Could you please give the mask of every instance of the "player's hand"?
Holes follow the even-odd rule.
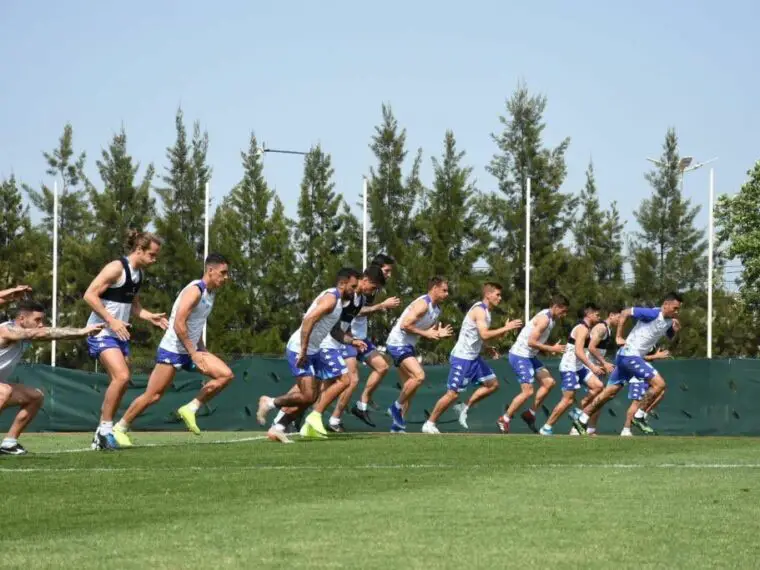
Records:
[[[506,332],[507,332],[521,328],[523,324],[522,320],[518,319],[514,319],[516,320],[509,321],[506,323],[504,328]]]
[[[196,367],[199,372],[203,374],[208,374],[209,370],[209,367],[206,361],[206,352],[197,351],[191,356],[192,360]]]
[[[454,334],[454,329],[449,325],[443,326],[440,322],[437,329],[437,338],[440,339],[450,337]]]
[[[90,325],[82,329],[85,336],[89,337],[94,336],[104,329],[106,325],[103,322],[98,324]]]
[[[620,347],[621,347],[625,346],[626,342],[626,340],[621,336],[616,336],[616,344]]]
[[[563,354],[565,350],[565,345],[562,344],[558,342],[559,343],[557,343],[551,347],[551,351],[550,352],[554,354]]]
[[[166,313],[150,313],[146,319],[150,322],[155,326],[163,330],[167,330],[168,326],[168,321],[166,317]]]
[[[356,348],[359,352],[363,352],[367,350],[367,344],[363,341],[359,339],[354,339],[351,341],[351,345]]]
[[[670,358],[671,354],[669,350],[658,350],[652,357],[652,358],[657,360]]]
[[[110,320],[107,324],[110,329],[115,333],[120,340],[126,341],[130,339],[129,326],[130,328],[130,324],[115,318]]]
[[[679,332],[681,329],[681,325],[679,320],[677,319],[673,319],[672,322],[672,327],[675,332]]]
[[[600,377],[604,375],[605,375],[605,370],[602,366],[595,365],[591,367],[591,370],[595,376]]]
[[[606,362],[605,362],[603,366],[607,373],[610,374],[614,371],[615,367],[612,363]]]
[[[383,310],[393,309],[400,305],[400,298],[396,297],[390,297],[382,302],[382,306]]]
[[[306,353],[305,352],[301,352],[298,356],[298,357],[296,361],[296,365],[300,368],[305,369],[308,365],[308,358]]]

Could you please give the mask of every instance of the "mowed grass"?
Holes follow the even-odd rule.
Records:
[[[0,458],[1,568],[352,568],[357,569],[520,568],[757,568],[760,546],[757,536],[760,517],[760,440],[745,438],[635,438],[599,437],[356,435],[284,446],[261,440],[258,433],[152,434],[137,434],[135,441],[153,446],[108,453],[77,451],[88,447],[90,435],[26,435],[22,441],[35,455]]]

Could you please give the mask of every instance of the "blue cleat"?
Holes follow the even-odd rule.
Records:
[[[97,434],[98,445],[97,449],[102,450],[116,450],[120,448],[113,433],[103,434],[99,432]]]
[[[395,403],[388,408],[388,412],[391,417],[393,421],[393,426],[401,429],[402,430],[406,430],[406,424],[402,414],[401,410]]]

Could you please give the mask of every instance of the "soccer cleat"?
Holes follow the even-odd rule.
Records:
[[[534,433],[538,433],[538,429],[536,426],[536,416],[527,410],[521,414],[521,418],[528,426]]]
[[[327,429],[332,432],[335,433],[343,433],[346,431],[341,421],[340,423],[336,424],[328,423],[328,425]]]
[[[421,431],[426,434],[440,434],[440,432],[434,423],[427,421],[423,424]]]
[[[391,417],[393,421],[393,425],[403,430],[407,429],[406,428],[406,424],[404,419],[402,415],[401,409],[396,407],[395,404],[389,407],[387,411]]]
[[[98,431],[96,433],[97,443],[97,447],[96,449],[105,451],[110,450],[115,450],[119,448],[119,445],[113,433],[102,433]]]
[[[645,418],[638,418],[634,417],[632,421],[632,425],[639,429],[640,431],[646,435],[656,435],[656,431],[650,426]]]
[[[574,436],[580,436],[580,434],[576,427],[572,427],[569,433],[569,435]]]
[[[275,424],[268,430],[267,434],[267,438],[271,441],[279,442],[284,443],[295,443],[288,438],[283,427],[279,424]]]
[[[353,415],[366,424],[371,427],[376,427],[375,423],[373,423],[369,414],[369,410],[360,410],[355,403],[349,412]]]
[[[571,419],[571,420],[576,418],[579,417],[582,412],[583,411],[576,407],[574,407],[568,414]]]
[[[321,435],[326,436],[327,432],[323,424],[322,420],[322,416],[319,412],[313,411],[305,418],[304,425],[308,425],[312,427],[315,431]]]
[[[406,434],[406,430],[405,426],[400,426],[394,423],[393,423],[390,430],[390,433],[395,434]]]
[[[506,434],[508,434],[510,430],[510,422],[505,420],[503,416],[500,416],[497,420],[497,425],[501,433]]]
[[[620,434],[621,437],[632,437],[633,435],[632,430],[631,432],[630,428],[623,428]]]
[[[327,436],[321,434],[315,430],[313,426],[308,423],[304,423],[300,429],[299,433],[303,438],[308,439],[327,439]]]
[[[196,415],[194,411],[190,409],[189,404],[181,407],[177,410],[177,414],[184,423],[187,429],[196,435],[200,435],[201,431],[198,426],[196,422]]]
[[[553,435],[553,431],[551,427],[544,426],[540,428],[539,433],[540,435],[545,436],[551,436]]]
[[[26,449],[22,446],[17,443],[12,446],[6,447],[0,447],[0,454],[9,455],[23,455],[28,453]]]
[[[467,422],[467,408],[465,404],[460,403],[453,406],[453,411],[458,414],[458,421],[461,426],[465,429],[469,429]]]
[[[573,425],[580,435],[585,435],[587,431],[587,426],[578,418],[576,418],[572,420]]]
[[[256,417],[260,425],[265,425],[266,421],[266,417],[271,408],[269,404],[269,398],[266,396],[260,396]]]
[[[96,430],[93,435],[93,439],[91,443],[91,449],[94,450],[99,450],[101,449],[99,439],[99,429],[96,429]]]
[[[134,446],[131,440],[126,431],[120,429],[116,425],[113,430],[113,436],[117,443],[119,448],[125,448]]]

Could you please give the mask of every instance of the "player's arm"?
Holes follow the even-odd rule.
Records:
[[[658,349],[656,352],[644,356],[644,361],[652,361],[670,358],[670,351]]]
[[[576,327],[575,340],[575,357],[597,376],[604,374],[604,370],[603,368],[592,363],[585,353],[585,344],[586,338],[589,334],[589,330],[585,327],[579,327]]]
[[[4,347],[20,341],[44,341],[78,339],[95,334],[104,328],[105,324],[98,324],[81,328],[61,327],[47,327],[27,329],[13,325],[8,325],[4,327],[0,327],[0,347]]]
[[[521,320],[516,320],[508,322],[502,327],[494,329],[489,329],[486,320],[486,315],[485,311],[482,307],[478,306],[472,309],[470,315],[474,322],[478,331],[480,337],[483,341],[487,341],[504,336],[510,331],[519,328],[522,324]]]
[[[305,316],[301,325],[301,354],[305,356],[307,349],[311,333],[316,323],[323,317],[331,312],[340,300],[331,294],[325,294],[320,299],[313,311]]]
[[[609,372],[611,372],[613,368],[611,364],[607,362],[603,355],[598,347],[604,336],[605,330],[605,326],[602,324],[596,324],[591,331],[591,336],[588,349],[590,354],[597,360],[603,368]]]
[[[18,285],[18,286],[7,289],[0,291],[0,306],[8,302],[21,298],[32,291],[31,287],[27,285]]]
[[[549,318],[544,314],[539,314],[535,319],[534,326],[528,340],[528,345],[530,348],[538,350],[542,352],[560,354],[564,351],[564,347],[560,344],[550,345],[544,344],[539,341],[541,334],[545,331],[549,324]]]
[[[377,312],[382,311],[386,311],[390,309],[398,307],[400,303],[400,299],[397,297],[391,297],[383,301],[383,302],[368,306],[362,307],[359,312],[359,316],[365,316]]]
[[[151,323],[165,331],[168,327],[168,321],[165,313],[153,313],[146,310],[142,305],[138,295],[135,295],[132,305],[132,313],[141,319]]]
[[[174,322],[174,331],[189,355],[194,358],[199,346],[193,344],[189,337],[187,321],[192,310],[197,306],[201,299],[202,293],[199,287],[193,286],[181,293],[180,299]]]
[[[409,311],[400,324],[401,330],[409,334],[414,334],[427,339],[435,340],[453,335],[453,329],[448,325],[444,328],[439,322],[438,326],[432,326],[428,329],[424,330],[415,326],[418,321],[423,317],[427,310],[427,302],[423,299],[419,299],[412,304]]]
[[[340,322],[333,327],[330,334],[333,338],[342,344],[351,345],[361,350],[366,350],[366,343],[353,337],[350,332],[350,329],[344,331]]]
[[[100,297],[109,288],[117,283],[121,275],[123,268],[121,262],[116,260],[107,264],[93,280],[88,287],[84,295],[84,300],[96,314],[100,316],[108,326],[121,340],[128,340],[130,337],[128,329],[129,324],[117,319],[107,311]]]
[[[645,322],[650,322],[658,318],[660,311],[659,309],[655,309],[643,307],[635,307],[631,308],[623,309],[616,331],[616,344],[620,346],[625,346],[625,340],[623,333],[625,329],[625,325],[629,318],[633,318]]]

